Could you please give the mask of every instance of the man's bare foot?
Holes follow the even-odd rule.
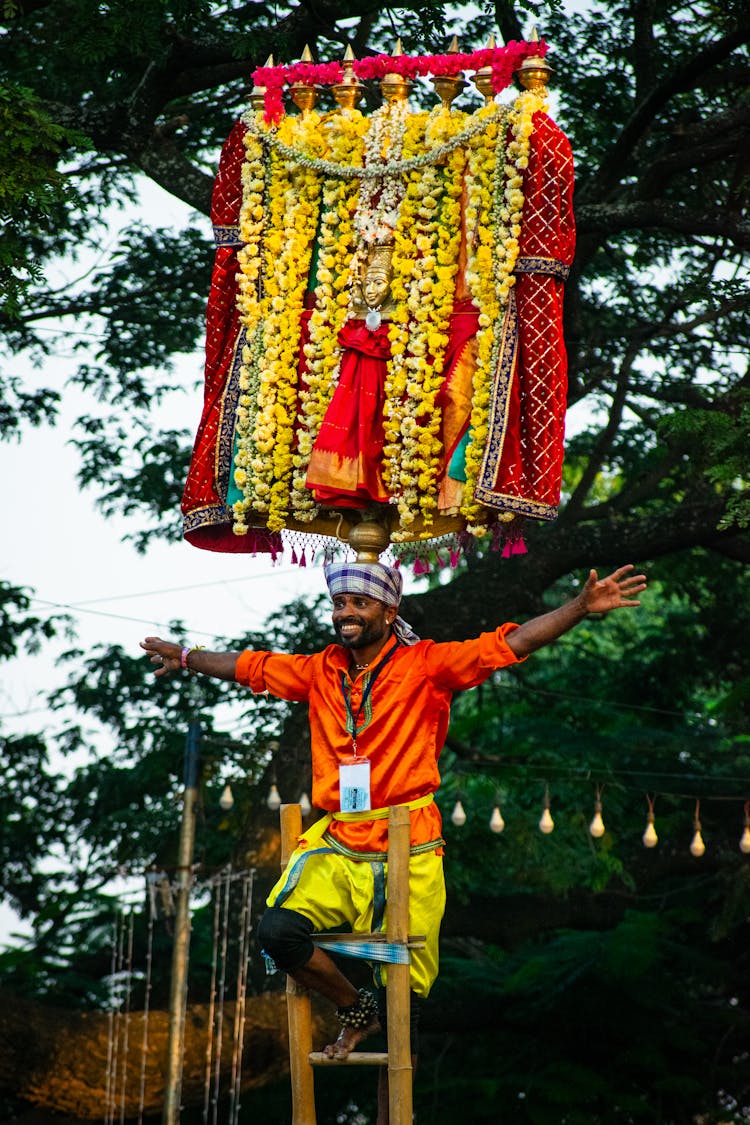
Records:
[[[343,1026],[335,1042],[326,1046],[323,1052],[328,1058],[340,1060],[347,1058],[360,1042],[366,1038],[380,1031],[380,1024],[376,1017],[372,1022],[363,1028]]]

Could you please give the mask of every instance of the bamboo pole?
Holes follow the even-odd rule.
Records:
[[[389,1125],[412,1125],[412,1062],[410,1036],[410,964],[390,964],[387,971],[388,1055]],[[387,934],[389,942],[407,942],[409,923],[410,812],[405,806],[394,806],[389,809],[387,904]]]
[[[178,859],[174,938],[170,988],[169,1033],[163,1116],[163,1125],[175,1125],[179,1121],[182,1080],[182,1067],[187,997],[190,932],[190,916],[189,909],[195,834],[196,807],[197,803],[201,730],[199,723],[194,719],[189,727],[186,739],[184,762],[184,788]]]
[[[312,1049],[312,1021],[310,995],[308,990],[296,984],[291,977],[287,975],[287,1005],[289,1034],[290,1074],[292,1097],[292,1125],[316,1125],[313,1069],[309,1059]],[[299,804],[282,804],[280,811],[281,823],[281,862],[283,870],[296,846],[297,839],[302,833],[302,818]]]

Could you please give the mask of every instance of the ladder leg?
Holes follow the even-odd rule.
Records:
[[[386,989],[388,1024],[389,1125],[412,1125],[412,1070],[410,1024],[410,965],[390,964],[388,968]],[[408,808],[395,806],[389,810],[389,837],[387,903],[387,936],[389,942],[406,942],[408,938],[409,920],[409,888],[410,814]]]
[[[316,1125],[313,1069],[308,1058],[312,1050],[312,1023],[310,993],[288,976],[286,989],[289,1032],[290,1072],[292,1099],[292,1125]],[[296,841],[302,831],[302,822],[300,805],[281,805],[281,860],[283,869],[296,845]]]

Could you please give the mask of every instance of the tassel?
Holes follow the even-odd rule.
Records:
[[[511,555],[520,555],[528,553],[523,537],[520,535],[511,542]]]
[[[299,558],[299,566],[303,568],[307,566],[307,562],[305,552],[304,548]]]
[[[460,548],[452,548],[450,551],[450,563],[451,569],[456,569],[459,563],[461,553]]]
[[[428,572],[428,568],[426,568],[421,558],[417,557],[415,560],[413,567],[413,572],[414,576],[420,576]]]
[[[297,565],[298,561],[297,555],[294,547],[292,547],[291,560],[292,565]]]

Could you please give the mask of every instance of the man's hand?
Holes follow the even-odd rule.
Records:
[[[522,658],[557,639],[579,623],[590,614],[606,613],[614,609],[639,606],[640,602],[633,597],[646,589],[646,576],[632,574],[634,567],[629,564],[618,569],[606,578],[599,580],[596,570],[590,570],[588,579],[578,596],[557,609],[526,622],[514,631],[507,634],[506,641],[517,657]]]
[[[180,670],[181,666],[181,646],[173,642],[165,641],[158,637],[148,637],[139,644],[150,657],[151,662],[155,665],[154,672],[155,676],[162,676]]]
[[[211,652],[199,647],[190,647],[186,653],[186,662],[183,666],[181,659],[183,648],[178,644],[155,637],[148,637],[139,644],[149,656],[154,668],[154,673],[157,677],[172,673],[184,668],[189,672],[195,672],[230,682],[234,681],[238,653],[234,652],[227,653]]]
[[[613,609],[640,606],[640,600],[633,600],[635,595],[642,593],[647,584],[645,575],[632,575],[633,565],[629,564],[618,569],[606,578],[599,580],[596,570],[592,569],[579,597],[582,607],[586,613],[606,613]]]

